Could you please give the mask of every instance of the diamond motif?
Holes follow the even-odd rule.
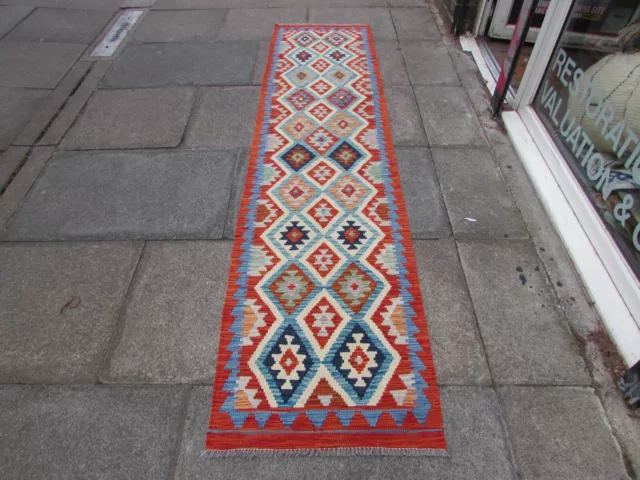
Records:
[[[297,251],[300,249],[310,240],[309,235],[310,231],[305,226],[300,224],[300,221],[290,221],[280,232],[280,240],[284,246],[289,247],[289,251]]]
[[[323,241],[305,257],[305,261],[318,276],[323,280],[329,277],[344,263],[342,257],[337,254],[329,242]]]
[[[349,220],[341,226],[337,233],[338,240],[341,240],[348,250],[358,250],[359,246],[361,246],[363,241],[367,240],[367,232],[354,220]]]
[[[258,228],[265,228],[273,222],[280,214],[279,210],[270,200],[266,199],[260,199],[257,205],[255,217],[255,226]]]
[[[278,301],[283,309],[289,314],[292,314],[311,293],[314,287],[311,281],[298,265],[292,263],[273,281],[269,287],[270,291]]]
[[[321,41],[319,41],[311,47],[311,48],[319,53],[323,53],[325,51],[330,48],[327,44]]]
[[[340,109],[345,109],[357,98],[344,88],[340,88],[340,89],[331,94],[328,98],[329,102]]]
[[[324,59],[320,58],[311,64],[311,67],[318,71],[318,72],[322,73],[328,68],[332,65]]]
[[[322,159],[306,172],[308,177],[322,188],[338,173],[332,166]]]
[[[305,139],[305,142],[319,153],[324,154],[334,146],[338,140],[334,135],[322,127],[319,127]]]
[[[302,114],[298,113],[293,117],[284,125],[283,129],[291,137],[298,141],[302,140],[306,136],[316,128],[317,124],[306,116]]]
[[[310,162],[316,158],[316,155],[302,145],[296,144],[290,149],[281,156],[282,160],[284,160],[294,171],[298,171]]]
[[[340,212],[339,210],[334,207],[328,199],[329,198],[323,196],[306,210],[309,215],[318,225],[323,231],[328,227]]]
[[[338,32],[335,32],[323,38],[326,40],[336,47],[340,46],[343,43],[348,40],[348,37],[347,37],[342,34]]]
[[[342,377],[349,383],[360,399],[364,398],[369,387],[385,361],[386,357],[385,353],[378,347],[375,344],[360,325],[356,324],[351,331],[346,337],[342,345],[337,351],[333,359],[333,364]]]
[[[308,51],[304,50],[298,52],[295,56],[295,57],[299,62],[303,64],[308,61],[313,57]]]
[[[348,83],[355,77],[355,73],[339,65],[335,65],[325,73],[324,77],[335,85],[340,87],[344,86]]]
[[[329,84],[321,79],[309,86],[309,88],[319,95],[322,96],[328,91],[332,89],[333,87]]]
[[[321,352],[328,344],[332,337],[339,327],[347,321],[348,317],[331,297],[323,290],[300,315],[302,321],[306,326],[305,330],[310,331],[314,340],[318,343]]]
[[[300,337],[292,325],[288,325],[284,329],[271,349],[265,357],[263,363],[278,389],[281,396],[285,403],[289,401],[303,382],[304,378],[308,375],[312,369],[313,361],[310,354],[304,345]]]
[[[329,54],[329,57],[334,60],[334,61],[339,62],[345,58],[346,56],[344,53],[338,50],[335,50]]]
[[[345,175],[333,186],[331,187],[330,191],[346,208],[350,210],[359,205],[360,201],[367,192],[361,184],[350,175]]]
[[[322,102],[316,105],[309,111],[310,115],[320,121],[324,120],[328,116],[336,110],[333,107],[329,106]]]
[[[278,191],[278,193],[284,202],[288,205],[291,210],[299,210],[307,201],[313,197],[315,193],[315,189],[300,178],[296,176],[294,176],[285,183]]]
[[[319,74],[312,69],[306,66],[299,66],[290,71],[286,73],[287,78],[295,85],[299,87],[302,87],[312,82],[318,78]]]
[[[352,311],[353,310],[357,315],[373,294],[375,287],[375,283],[368,274],[355,263],[351,263],[335,281],[331,287]]]
[[[305,89],[299,89],[287,97],[287,101],[292,105],[299,111],[304,109],[310,104],[317,99]]]
[[[362,159],[362,154],[357,150],[350,144],[344,140],[328,157],[332,159],[338,163],[346,170],[350,169],[361,157]]]
[[[299,45],[303,47],[306,47],[315,41],[317,39],[313,36],[308,33],[304,32],[296,36],[293,40]]]
[[[327,128],[339,137],[345,138],[349,137],[360,124],[351,113],[340,111],[333,116],[326,124]]]

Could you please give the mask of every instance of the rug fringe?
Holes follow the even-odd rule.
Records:
[[[353,447],[351,448],[287,449],[243,449],[221,450],[206,450],[201,453],[201,457],[214,458],[223,458],[244,456],[247,457],[272,457],[288,456],[292,457],[319,456],[339,456],[343,457],[354,456],[436,456],[449,457],[448,451],[441,449],[395,448],[377,447]]]

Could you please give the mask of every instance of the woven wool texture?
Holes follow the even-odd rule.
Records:
[[[401,454],[406,455],[445,454],[441,408],[404,200],[392,145],[387,111],[370,27],[361,25],[277,25],[274,31],[269,59],[265,73],[245,188],[239,215],[224,311],[206,449],[213,455]]]

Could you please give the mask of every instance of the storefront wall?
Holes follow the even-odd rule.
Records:
[[[503,113],[505,123],[545,206],[563,239],[607,328],[629,367],[640,359],[640,23],[632,23],[639,1],[609,1],[608,7],[626,7],[625,14],[621,15],[621,9],[608,11],[601,8],[586,12],[584,1],[567,2],[554,0],[546,6],[551,14],[544,21],[517,96],[513,103],[515,111]]]

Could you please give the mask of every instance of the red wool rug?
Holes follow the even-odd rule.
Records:
[[[404,200],[392,144],[388,115],[370,27],[359,25],[280,25],[275,28],[260,101],[245,190],[239,216],[223,318],[206,449],[213,455],[261,455],[374,454],[429,455],[446,453],[441,408]]]

